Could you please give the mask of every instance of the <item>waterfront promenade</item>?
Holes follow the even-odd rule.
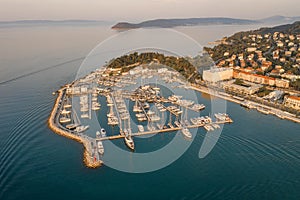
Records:
[[[298,123],[300,123],[300,118],[299,118],[292,114],[269,106],[258,103],[253,101],[247,100],[255,109],[259,108],[263,108],[268,110],[269,112],[269,114],[278,115],[282,116],[283,119],[285,119]],[[207,87],[192,85],[191,84],[190,88],[196,91],[204,93],[229,101],[239,104],[243,103],[244,100],[237,99],[230,95],[224,95],[219,92],[212,89],[210,89]]]

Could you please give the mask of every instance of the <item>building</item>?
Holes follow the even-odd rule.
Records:
[[[233,78],[233,69],[229,68],[215,68],[208,70],[204,70],[203,73],[203,80],[209,82],[217,82],[225,80],[229,80]]]
[[[296,96],[287,96],[289,97],[285,97],[285,102],[284,104],[288,107],[296,109],[300,109],[300,97]]]
[[[240,79],[254,83],[266,85],[279,87],[283,88],[287,88],[289,87],[289,83],[290,81],[283,79],[275,79],[275,78],[251,73],[239,70],[234,70],[233,74],[233,78],[238,79]]]
[[[245,95],[251,95],[257,92],[262,86],[263,85],[248,82],[243,85],[238,85],[234,83],[236,81],[234,80],[230,80],[228,81],[222,82],[222,88],[226,91],[234,92],[237,93]]]
[[[249,47],[245,50],[247,50],[247,52],[254,52],[258,49],[255,47]]]

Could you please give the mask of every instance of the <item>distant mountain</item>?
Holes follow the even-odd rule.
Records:
[[[274,27],[270,28],[262,28],[258,30],[254,31],[255,32],[261,34],[271,33],[278,32],[282,32],[288,34],[300,34],[300,21],[298,21],[291,24],[287,24]]]
[[[289,17],[277,15],[275,16],[274,16],[258,20],[264,23],[271,24],[282,24],[293,23],[297,21],[300,21],[300,16],[293,17]]]
[[[20,20],[16,21],[0,21],[0,25],[6,27],[4,26],[19,25],[23,26],[34,25],[67,25],[84,24],[96,24],[94,25],[101,24],[105,24],[109,25],[113,23],[114,22],[95,20]]]
[[[140,28],[153,27],[166,28],[170,28],[178,26],[186,26],[207,25],[217,25],[219,24],[224,25],[239,24],[237,25],[253,24],[260,23],[259,21],[255,20],[240,19],[228,18],[188,18],[184,19],[160,19],[150,20],[139,23],[120,22],[113,26],[112,29],[127,29]]]

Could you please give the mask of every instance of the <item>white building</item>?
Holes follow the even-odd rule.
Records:
[[[209,82],[216,82],[226,80],[232,79],[233,77],[233,69],[229,68],[215,68],[208,70],[204,70],[203,73],[203,80]]]

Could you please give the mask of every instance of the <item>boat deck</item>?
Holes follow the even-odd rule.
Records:
[[[162,133],[171,132],[175,131],[180,130],[183,128],[181,127],[175,127],[173,128],[167,128],[158,130],[150,131],[146,131],[142,132],[132,133],[131,136],[140,136],[145,135],[158,134]],[[100,141],[111,140],[120,139],[125,137],[126,136],[119,134],[120,135],[109,136],[95,139],[97,140],[95,141]],[[190,129],[194,128],[198,128],[203,127],[208,124],[202,124],[200,125],[192,125],[186,126],[184,127]],[[229,121],[219,121],[211,123],[209,124],[219,124],[232,123],[233,121],[231,120]]]

